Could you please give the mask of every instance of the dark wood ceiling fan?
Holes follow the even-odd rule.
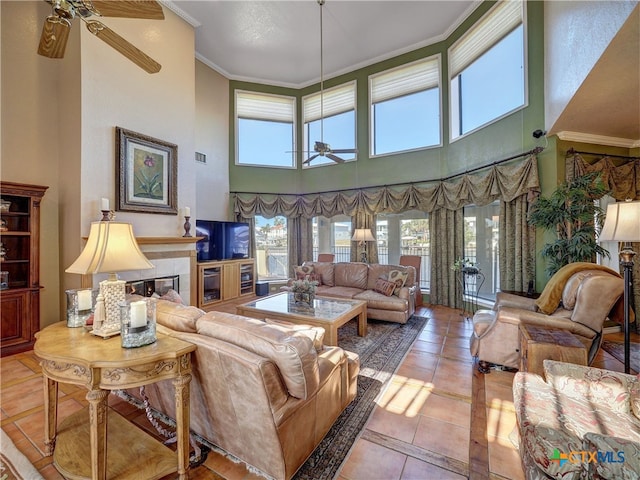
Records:
[[[326,0],[317,0],[320,10],[320,134],[321,140],[314,143],[314,150],[310,156],[302,163],[308,165],[317,157],[323,156],[332,160],[337,163],[343,163],[346,161],[335,154],[350,153],[357,153],[357,149],[332,149],[330,145],[324,142],[323,133],[324,109],[324,76],[323,53],[323,6]]]
[[[161,65],[108,27],[98,20],[88,19],[93,16],[102,17],[113,17],[147,19],[163,20],[164,16],[162,8],[158,2],[150,0],[44,0],[52,6],[52,14],[45,18],[37,54],[50,58],[63,58],[67,43],[72,21],[77,16],[86,23],[87,28],[90,32],[149,73],[156,73],[161,70]]]

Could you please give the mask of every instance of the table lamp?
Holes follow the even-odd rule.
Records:
[[[365,242],[371,242],[375,241],[370,229],[366,228],[367,229],[355,229],[351,241],[357,241],[361,249],[361,262],[367,263],[367,254]]]
[[[141,251],[134,236],[131,224],[119,222],[101,222],[92,222],[88,239],[83,251],[73,264],[64,271],[68,273],[84,274],[109,273],[109,278],[100,282],[100,291],[96,304],[93,333],[100,336],[106,337],[114,335],[120,332],[120,304],[125,301],[125,280],[118,280],[116,272],[149,269],[154,267]]]
[[[634,263],[633,259],[636,254],[632,249],[631,242],[640,242],[640,201],[625,201],[608,205],[604,226],[598,238],[601,241],[611,241],[624,242],[623,248],[619,251],[620,263],[624,270],[624,363],[625,373],[630,373],[630,308],[629,303],[632,293],[632,270]]]

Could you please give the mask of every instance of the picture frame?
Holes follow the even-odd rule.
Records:
[[[116,202],[118,211],[123,211],[177,215],[177,145],[116,126]]]

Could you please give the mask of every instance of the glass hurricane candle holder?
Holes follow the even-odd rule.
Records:
[[[123,303],[120,305],[121,323],[121,344],[123,348],[135,348],[151,344],[156,341],[156,306],[157,300],[154,298],[145,298],[141,300]]]
[[[73,289],[65,291],[67,300],[67,326],[71,328],[80,327],[84,326],[93,313],[96,299],[98,293],[98,289]]]

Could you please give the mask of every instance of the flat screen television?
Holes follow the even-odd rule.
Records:
[[[249,258],[249,241],[250,231],[248,223],[204,220],[196,219],[196,235],[204,237],[196,243],[197,257],[197,261],[210,261]]]

